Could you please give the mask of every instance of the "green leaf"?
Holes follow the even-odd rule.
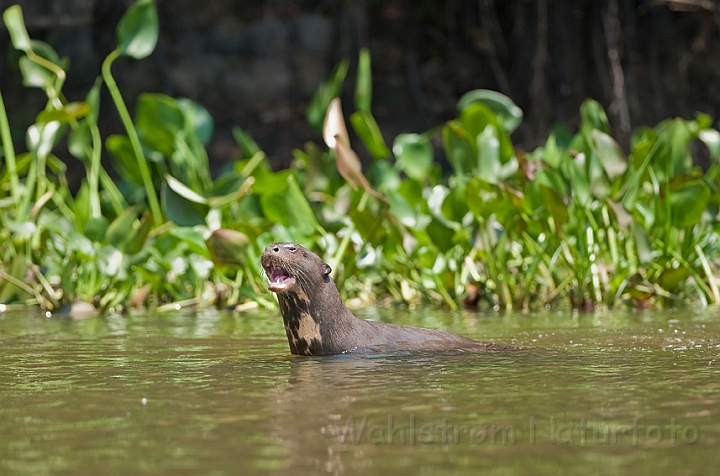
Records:
[[[36,156],[41,157],[47,157],[61,137],[61,133],[64,129],[58,121],[54,121],[46,123],[37,123],[32,125],[27,129],[26,138],[28,149],[35,152]]]
[[[568,222],[569,218],[567,207],[562,198],[554,189],[543,184],[538,184],[538,188],[544,204],[546,208],[552,216],[557,228],[560,229],[564,224]]]
[[[206,258],[211,259],[211,257],[204,238],[202,232],[188,226],[178,226],[169,230],[169,234],[188,244],[190,250],[195,253]]]
[[[356,80],[355,97],[355,106],[358,111],[370,114],[372,99],[372,83],[371,60],[371,56],[370,51],[366,48],[361,48],[358,60],[358,68]]]
[[[368,111],[357,111],[350,116],[350,121],[355,131],[361,139],[370,153],[376,159],[384,159],[391,153],[384,140],[381,132],[372,114]]]
[[[462,175],[471,171],[476,163],[477,154],[477,150],[475,142],[468,132],[457,121],[449,121],[443,128],[442,132],[443,138],[443,145],[447,159],[456,175]]]
[[[596,150],[602,166],[608,178],[612,180],[623,175],[627,169],[628,162],[620,147],[612,137],[605,133],[597,129],[593,129],[591,133]]]
[[[120,20],[116,30],[116,35],[119,51],[124,55],[137,59],[141,59],[150,55],[155,48],[158,38],[158,20],[156,7],[154,1],[150,0],[139,0],[130,7]]]
[[[108,221],[105,217],[99,216],[101,217],[91,217],[87,220],[83,229],[83,232],[87,238],[95,242],[101,242],[105,237],[106,231],[109,225]]]
[[[10,35],[11,41],[14,48],[21,51],[27,52],[31,50],[31,41],[25,26],[21,7],[18,5],[13,5],[5,10],[3,14],[3,19]]]
[[[143,185],[143,180],[137,165],[137,160],[129,138],[123,135],[112,135],[107,138],[105,145],[107,149],[117,160],[116,169],[121,176],[126,180],[138,185]]]
[[[426,136],[418,134],[400,134],[395,139],[392,150],[396,158],[396,165],[409,177],[419,181],[423,181],[427,179],[434,163],[434,151],[432,145]]]
[[[172,155],[175,149],[176,136],[184,130],[185,122],[183,113],[176,99],[163,94],[145,93],[138,98],[135,122],[138,133],[144,144],[168,157]]]
[[[248,158],[252,157],[256,154],[261,151],[249,132],[247,132],[238,126],[233,126],[232,131],[233,138],[236,142],[241,148],[243,153],[241,158]]]
[[[468,181],[466,192],[466,198],[467,204],[471,211],[478,217],[485,219],[489,218],[491,215],[502,208],[505,201],[502,190],[498,186],[478,177],[474,177]]]
[[[131,206],[125,210],[113,220],[107,228],[105,235],[105,238],[108,243],[118,249],[122,250],[125,244],[133,238],[134,234],[133,226],[138,217],[139,207],[137,206]]]
[[[209,206],[188,199],[178,193],[169,186],[167,180],[163,182],[161,190],[161,203],[164,215],[169,220],[180,226],[189,226],[204,225],[206,216],[209,210]]]
[[[214,127],[214,123],[212,117],[206,109],[201,105],[195,102],[185,98],[177,99],[177,104],[184,115],[185,123],[191,127],[196,138],[202,145],[207,145],[212,137]]]
[[[582,120],[582,124],[601,131],[607,134],[610,134],[610,128],[608,119],[603,107],[596,101],[591,99],[587,99],[581,104],[580,111]]]
[[[488,124],[483,132],[476,137],[478,150],[477,165],[477,176],[490,183],[496,184],[500,181],[502,173],[502,165],[499,154],[500,144],[498,138],[497,130],[492,124]]]
[[[26,56],[24,56],[19,59],[19,65],[23,78],[23,85],[27,87],[31,87],[43,89],[53,86],[56,78],[55,74],[43,66],[36,63]]]
[[[91,146],[92,141],[90,127],[89,123],[86,121],[82,121],[79,126],[70,132],[68,139],[68,151],[75,157],[82,160],[88,159],[86,152]]]
[[[700,222],[711,196],[711,192],[708,186],[700,179],[696,179],[683,182],[678,186],[672,186],[670,195],[671,221],[673,225],[679,228],[683,228],[690,227]]]
[[[288,190],[286,196],[285,195],[289,225],[305,236],[309,236],[315,233],[320,227],[313,211],[298,185],[293,175],[289,175],[287,180],[288,186]]]
[[[684,267],[680,267],[676,268],[667,268],[663,270],[658,279],[660,285],[664,290],[672,291],[689,277],[689,271]]]
[[[321,84],[308,105],[307,115],[307,119],[311,126],[317,131],[321,132],[323,128],[324,118],[331,101],[340,94],[349,66],[350,65],[346,58],[337,65],[330,78],[325,82]]]
[[[474,102],[464,108],[458,120],[462,126],[469,134],[473,138],[473,142],[477,140],[477,136],[483,133],[489,124],[495,127],[500,146],[499,153],[500,160],[503,164],[509,161],[514,155],[514,149],[512,144],[506,131],[493,111],[486,105],[480,102]]]
[[[493,111],[503,125],[504,130],[510,133],[516,130],[522,121],[523,117],[523,112],[510,98],[496,91],[484,89],[479,89],[470,91],[463,95],[458,102],[457,107],[458,112],[460,113],[473,103],[480,102],[484,104]]]
[[[73,120],[77,120],[88,115],[91,111],[90,106],[83,102],[73,102],[67,104],[60,110],[55,109],[42,111],[37,117],[37,122],[47,123],[53,121],[58,121],[62,123],[67,123]]]

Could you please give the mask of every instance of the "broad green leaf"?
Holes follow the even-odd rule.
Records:
[[[496,185],[488,182],[478,177],[469,179],[466,190],[466,196],[467,204],[470,209],[477,217],[485,219],[489,218],[492,214],[501,209],[504,205],[504,199],[502,190]]]
[[[702,179],[687,181],[672,189],[670,195],[671,219],[672,224],[679,228],[683,228],[690,227],[699,223],[710,199],[711,193],[709,188]]]
[[[188,226],[178,226],[169,230],[169,233],[173,236],[188,244],[189,249],[193,252],[208,259],[211,259],[211,257],[203,236],[203,233],[195,229]]]
[[[274,195],[283,194],[287,191],[288,183],[288,179],[292,172],[291,170],[287,169],[276,172],[260,172],[255,177],[255,181],[252,188],[255,193],[261,195]]]
[[[3,19],[9,33],[13,47],[18,50],[26,52],[31,50],[31,41],[25,26],[22,11],[20,5],[13,5],[5,10],[3,14]]]
[[[36,63],[26,56],[24,56],[19,59],[19,67],[23,77],[23,86],[44,89],[54,85],[56,78],[55,74],[43,66]]]
[[[286,199],[284,195],[278,194],[264,194],[260,196],[260,206],[265,217],[272,223],[279,223],[287,227],[290,223],[288,217]]]
[[[445,198],[442,203],[441,210],[443,216],[453,222],[462,223],[465,216],[469,211],[467,200],[466,187],[468,186],[464,180],[462,181],[458,181],[452,185],[450,192]]]
[[[330,78],[319,86],[318,89],[308,105],[307,114],[307,119],[310,125],[317,131],[322,131],[325,117],[328,107],[333,99],[339,96],[349,67],[349,62],[345,58],[337,65]]]
[[[419,134],[400,134],[395,139],[392,149],[396,159],[397,166],[409,177],[415,180],[422,181],[427,179],[434,163],[434,151],[432,145],[426,136]]]
[[[139,210],[139,206],[132,206],[127,208],[110,223],[105,234],[105,238],[108,243],[116,248],[121,250],[124,249],[124,245],[132,239],[135,233],[133,225],[137,219]]]
[[[154,51],[158,38],[158,20],[156,7],[153,0],[137,0],[126,12],[121,19],[116,30],[116,35],[119,51],[124,55],[137,59],[141,59],[147,57]]]
[[[68,151],[75,157],[82,160],[88,159],[86,151],[91,147],[92,141],[90,127],[89,123],[86,121],[82,121],[79,126],[70,132],[68,139]]]
[[[597,129],[593,129],[591,133],[601,164],[608,178],[611,180],[623,175],[627,169],[627,160],[620,147],[612,137],[605,133]]]
[[[496,184],[500,181],[502,172],[502,164],[500,160],[499,152],[500,146],[498,138],[497,130],[492,124],[488,124],[483,132],[476,137],[478,150],[477,165],[477,176],[490,183]]]
[[[372,114],[368,111],[357,111],[350,116],[350,121],[356,133],[361,139],[372,156],[376,159],[385,159],[390,153],[379,128]]]
[[[189,226],[204,225],[206,216],[209,210],[208,206],[188,199],[174,191],[168,184],[168,181],[163,181],[161,189],[161,204],[164,215],[169,220],[180,226]]]
[[[543,151],[543,158],[550,166],[554,168],[558,168],[560,164],[562,157],[562,153],[558,147],[556,139],[554,133],[551,133],[546,141]]]
[[[477,137],[485,131],[488,125],[495,126],[497,137],[499,141],[499,157],[502,164],[507,163],[514,155],[514,149],[507,133],[496,115],[488,106],[481,102],[474,102],[464,108],[458,120],[461,125],[469,134],[473,138],[473,142],[477,140]]]
[[[354,208],[350,210],[349,215],[357,230],[363,238],[365,240],[376,246],[382,245],[385,235],[385,231],[376,215],[366,210],[361,210]]]
[[[435,246],[443,252],[446,252],[454,246],[453,239],[456,232],[437,219],[433,218],[427,226],[425,231],[429,236]]]
[[[138,98],[135,122],[138,133],[144,144],[168,157],[172,156],[175,149],[176,136],[184,130],[185,122],[183,112],[175,99],[163,94],[145,93]]]
[[[538,185],[539,192],[543,200],[545,206],[552,216],[558,230],[569,220],[569,216],[567,207],[562,198],[554,189],[543,184]]]
[[[109,222],[105,217],[101,216],[99,217],[90,217],[86,222],[83,231],[86,237],[91,240],[95,242],[102,242],[105,238],[107,228],[108,230]]]
[[[480,102],[484,104],[492,110],[501,122],[505,131],[511,133],[516,130],[522,121],[523,117],[523,112],[510,98],[496,91],[484,89],[478,89],[465,93],[458,102],[457,107],[458,112],[461,113],[466,108],[473,103]]]
[[[137,165],[137,159],[128,137],[123,135],[110,135],[106,141],[106,148],[117,160],[116,168],[119,174],[125,179],[137,185],[143,185],[143,180]]]
[[[387,197],[389,204],[390,213],[399,220],[402,225],[410,228],[414,228],[418,226],[417,218],[417,214],[412,205],[408,201],[405,196],[393,190],[389,190]]]
[[[304,196],[293,175],[290,175],[287,180],[288,184],[288,191],[285,197],[288,215],[288,219],[290,226],[305,236],[309,236],[316,232],[321,227],[316,219],[313,211],[305,196]]]
[[[201,105],[195,102],[185,98],[177,99],[177,104],[183,113],[185,120],[184,122],[191,127],[196,138],[202,145],[207,145],[212,137],[214,127],[214,123],[212,117],[206,109]]]
[[[591,99],[587,99],[580,105],[580,112],[582,120],[582,124],[601,131],[607,134],[610,134],[610,128],[608,119],[604,109],[600,103]]]
[[[456,175],[463,175],[470,172],[476,163],[477,157],[477,149],[475,141],[465,129],[457,121],[449,121],[443,128],[442,132],[443,138],[443,144],[446,157]]]
[[[370,51],[366,48],[361,48],[358,60],[358,68],[356,80],[355,97],[355,107],[359,112],[370,113],[372,100],[372,82],[371,59]]]

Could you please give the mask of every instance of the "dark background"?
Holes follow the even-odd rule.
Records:
[[[366,45],[372,53],[374,82],[373,112],[389,145],[400,132],[422,132],[455,116],[457,98],[476,87],[499,90],[512,98],[525,112],[525,123],[512,135],[516,144],[529,150],[543,143],[551,127],[563,124],[573,132],[579,121],[579,106],[584,98],[595,98],[606,107],[616,138],[627,150],[631,130],[640,125],[653,125],[668,117],[694,118],[698,111],[720,118],[720,44],[718,32],[720,5],[712,0],[537,0],[296,0],[238,1],[222,0],[158,0],[161,35],[155,53],[141,61],[120,58],[112,69],[131,111],[138,93],[159,92],[191,98],[207,107],[216,122],[216,132],[208,150],[215,169],[238,153],[229,129],[236,124],[251,132],[277,168],[290,164],[292,147],[301,147],[306,140],[321,140],[303,118],[307,104],[317,87],[343,56],[353,60],[343,96],[346,114],[351,112],[357,50]],[[81,100],[100,72],[101,60],[115,47],[114,30],[130,0],[20,0],[31,37],[47,41],[71,61],[65,93],[69,100]],[[10,52],[8,33],[0,26],[0,82],[16,143],[22,151],[25,130],[45,104],[44,92],[24,88]],[[104,135],[123,132],[116,112],[104,95],[100,124]],[[3,10],[15,2],[0,1]]]

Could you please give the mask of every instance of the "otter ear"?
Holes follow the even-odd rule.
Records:
[[[329,280],[329,275],[331,274],[332,270],[332,269],[328,264],[324,263],[323,264],[323,274],[325,278],[325,282],[328,282]]]

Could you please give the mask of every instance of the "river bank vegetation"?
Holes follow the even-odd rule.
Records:
[[[425,132],[401,134],[387,143],[372,115],[371,57],[362,49],[355,78],[348,77],[349,62],[341,62],[308,105],[307,120],[324,137],[324,143],[307,143],[295,149],[293,166],[274,172],[248,130],[233,130],[242,155],[213,178],[205,147],[213,132],[213,120],[200,103],[150,92],[140,97],[131,116],[113,77],[112,64],[120,55],[142,60],[154,51],[158,29],[154,2],[138,0],[117,25],[117,47],[104,61],[101,74],[82,102],[67,102],[62,92],[67,66],[48,44],[29,38],[19,5],[8,8],[3,14],[26,86],[45,90],[48,102],[26,134],[27,151],[16,154],[0,94],[0,133],[3,161],[0,170],[0,304],[38,305],[53,311],[76,302],[90,303],[101,312],[139,307],[173,309],[187,305],[274,307],[258,262],[264,246],[276,241],[296,241],[317,251],[332,266],[341,293],[356,304],[382,302],[523,309],[568,304],[588,311],[600,306],[619,307],[705,306],[720,301],[717,278],[720,250],[718,235],[720,134],[705,114],[690,120],[677,118],[634,130],[627,156],[611,135],[607,117],[600,103],[589,99],[581,105],[582,124],[573,135],[559,128],[535,151],[515,147],[510,136],[522,121],[522,111],[506,96],[490,90],[471,90],[458,101],[456,118]],[[67,165],[52,152],[61,144],[86,166],[86,176],[77,192],[71,189],[65,176]],[[125,131],[102,138],[97,123],[98,109],[115,108]],[[365,148],[373,159],[364,172],[353,148]],[[705,171],[694,165],[693,154],[709,154],[711,166]],[[354,103],[341,105],[338,96],[347,87],[354,87]],[[342,107],[357,138],[351,146]],[[100,104],[100,88],[106,88],[113,102]],[[100,160],[107,153],[111,171]]]

